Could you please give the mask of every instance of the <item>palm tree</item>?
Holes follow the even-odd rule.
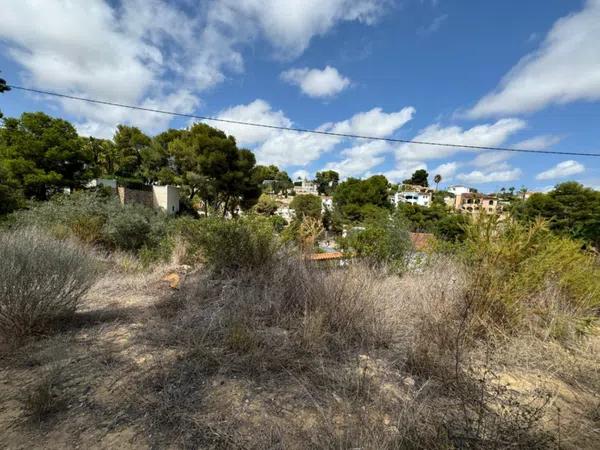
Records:
[[[442,180],[442,176],[440,174],[436,174],[434,177],[434,181],[436,185],[436,191],[438,190],[438,186],[439,184]]]

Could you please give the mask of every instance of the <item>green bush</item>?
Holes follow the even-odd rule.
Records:
[[[200,255],[207,265],[217,273],[232,273],[242,270],[248,270],[258,268],[272,263],[281,243],[269,218],[257,216],[246,216],[229,220],[218,217],[213,217],[197,220],[188,220],[180,222],[179,227],[181,235],[188,245],[188,253],[192,258]]]
[[[373,265],[383,265],[396,272],[404,269],[408,260],[408,254],[412,247],[408,226],[404,218],[399,213],[394,215],[366,223],[362,229],[351,230],[346,238],[342,238],[340,242],[342,249],[352,252],[358,257]]]
[[[542,220],[529,225],[523,225],[513,221],[499,223],[493,218],[482,218],[467,228],[466,255],[468,266],[472,267],[471,285],[468,291],[472,310],[485,323],[492,323],[499,327],[518,328],[526,318],[532,318],[547,324],[553,321],[549,314],[553,310],[561,316],[560,327],[569,327],[578,332],[584,332],[600,311],[600,268],[595,257],[582,251],[580,242],[554,235]]]
[[[15,337],[46,332],[55,321],[72,317],[81,299],[95,280],[98,272],[96,263],[85,250],[70,241],[60,241],[48,236],[38,229],[29,228],[0,233],[0,259],[2,266],[0,273],[0,335],[9,340]]]
[[[129,204],[122,206],[114,196],[100,192],[77,192],[70,195],[56,196],[50,201],[37,204],[28,210],[15,213],[14,227],[35,226],[46,230],[57,238],[63,239],[74,236],[82,242],[100,246],[110,250],[117,249],[136,252],[142,249],[152,250],[159,246],[167,231],[168,217],[163,213],[138,204]]]

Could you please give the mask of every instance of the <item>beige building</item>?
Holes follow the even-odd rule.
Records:
[[[139,203],[152,208],[161,210],[168,214],[176,214],[179,210],[180,201],[178,187],[168,185],[166,186],[152,186],[145,190],[132,189],[121,186],[117,187],[117,191],[121,204]]]
[[[489,214],[501,214],[503,211],[503,207],[500,203],[497,197],[478,193],[468,192],[470,193],[462,193],[455,196],[454,201],[454,208],[462,213],[474,215],[482,213]]]

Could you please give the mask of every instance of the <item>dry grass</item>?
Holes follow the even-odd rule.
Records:
[[[124,270],[122,264],[95,285],[86,298],[80,315],[94,317],[65,341],[66,357],[61,365],[66,382],[24,384],[22,391],[33,393],[30,407],[20,402],[21,414],[32,417],[53,399],[68,398],[69,410],[51,408],[44,435],[34,434],[26,441],[20,428],[12,436],[12,444],[38,446],[52,431],[69,430],[64,444],[98,448],[102,439],[112,447],[238,449],[329,449],[568,448],[597,448],[600,437],[598,421],[600,378],[599,343],[593,337],[562,340],[541,331],[563,313],[558,305],[540,324],[533,322],[518,335],[494,335],[483,340],[472,333],[474,320],[467,303],[467,269],[453,259],[440,258],[398,277],[358,265],[342,269],[323,269],[309,265],[292,254],[281,252],[269,266],[239,272],[233,277],[202,271],[187,274],[179,290],[171,290],[160,278],[177,267],[155,267],[152,271]],[[26,374],[30,381],[57,362],[42,356],[43,342],[37,342],[29,363],[6,364],[7,374]],[[552,299],[548,290],[545,300],[561,305],[559,297]],[[50,339],[45,344],[51,351],[58,343]]]

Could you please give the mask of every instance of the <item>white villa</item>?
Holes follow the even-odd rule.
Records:
[[[401,203],[407,203],[416,205],[424,207],[430,207],[432,202],[432,194],[429,192],[403,191],[401,192],[396,192],[393,197],[392,202],[397,207]]]

